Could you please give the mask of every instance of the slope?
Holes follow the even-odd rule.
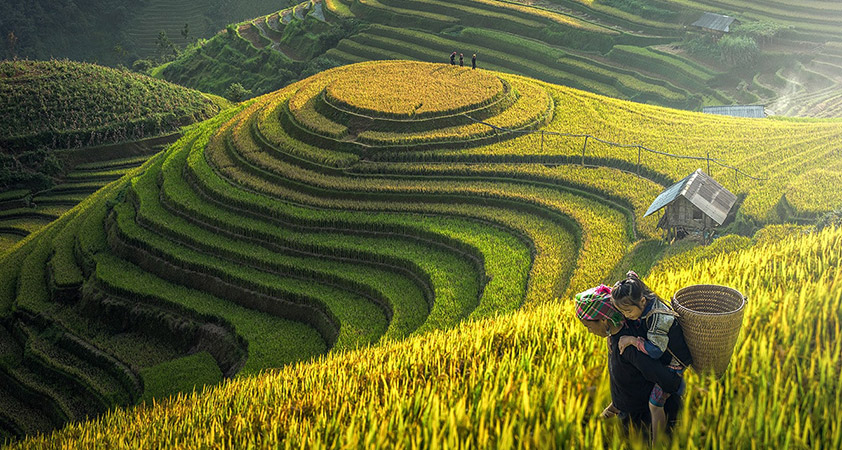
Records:
[[[1,259],[0,304],[7,350],[0,362],[0,374],[12,387],[1,400],[21,412],[0,422],[4,435],[18,437],[100,415],[115,405],[130,406],[142,399],[160,399],[224,378],[230,390],[265,378],[252,377],[264,369],[286,367],[274,375],[318,372],[326,360],[351,368],[358,360],[381,361],[388,375],[360,382],[388,396],[358,398],[331,394],[330,401],[394,405],[388,380],[415,380],[443,394],[441,405],[457,401],[480,420],[490,411],[503,411],[507,426],[530,431],[556,401],[528,397],[530,383],[544,378],[516,378],[513,372],[547,374],[542,362],[569,373],[557,385],[570,408],[555,415],[563,433],[590,444],[598,437],[590,428],[580,429],[588,401],[605,399],[605,390],[581,398],[572,377],[597,367],[579,358],[599,347],[574,328],[555,301],[605,280],[636,243],[657,237],[654,218],[641,219],[646,208],[668,182],[683,177],[699,161],[683,158],[699,151],[715,154],[712,165],[724,164],[764,176],[764,181],[716,176],[745,197],[743,213],[759,222],[772,220],[784,186],[807,181],[797,176],[817,165],[829,170],[838,129],[833,122],[735,120],[620,101],[505,73],[406,61],[364,63],[340,67],[245,103],[195,127],[164,152],[101,190],[42,231],[31,234]],[[278,426],[333,412],[326,398],[283,393],[320,385],[304,375],[269,397],[298,406],[276,408]],[[194,435],[189,428],[160,428],[163,446]],[[362,365],[329,381],[338,387],[357,382],[359,372],[380,373]],[[322,421],[326,438],[350,416],[339,415],[341,421]],[[713,153],[724,140],[741,143],[731,153]],[[474,388],[484,379],[496,401]],[[227,414],[227,408],[215,406],[197,414]],[[495,434],[485,431],[467,435],[481,442]],[[160,407],[139,407],[137,413],[157,415]],[[122,412],[102,420],[134,421]],[[418,391],[419,406],[436,394]],[[285,430],[290,446],[304,441]],[[779,157],[781,145],[790,149],[787,162]],[[398,444],[407,435],[382,435]],[[834,249],[831,234],[818,242]],[[493,406],[471,410],[466,401]],[[559,356],[570,344],[580,351]],[[830,260],[810,270],[835,267]],[[182,381],[168,389],[167,377]],[[835,257],[820,247],[822,258]]]

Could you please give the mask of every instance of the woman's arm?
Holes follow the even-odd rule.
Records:
[[[633,346],[627,346],[620,356],[633,365],[639,370],[648,381],[658,384],[664,392],[671,394],[675,393],[680,389],[682,378],[677,374],[669,369],[659,361],[653,359],[642,353]]]

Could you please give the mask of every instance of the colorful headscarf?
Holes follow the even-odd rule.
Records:
[[[617,326],[621,325],[625,319],[623,315],[611,304],[611,288],[602,284],[575,295],[577,317],[581,320],[596,320],[607,319],[612,325]]]

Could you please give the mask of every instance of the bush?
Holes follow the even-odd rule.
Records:
[[[740,36],[726,35],[719,40],[718,45],[720,53],[720,60],[724,63],[739,67],[748,67],[756,63],[760,54],[759,47],[754,39],[745,35]]]
[[[343,64],[325,55],[322,55],[310,61],[300,74],[300,78],[304,79],[321,72],[339,66]]]
[[[225,96],[228,99],[233,102],[239,102],[248,97],[253,93],[249,90],[245,89],[240,83],[236,82],[231,84],[226,91]]]
[[[151,68],[154,67],[154,63],[150,60],[146,59],[138,59],[132,64],[132,68],[135,72],[144,73],[144,74],[148,73]]]
[[[15,155],[0,154],[0,187],[4,188],[16,185],[24,185],[37,190],[50,188],[54,185],[52,177],[60,175],[63,170],[62,163],[55,154],[45,149],[40,149]]]
[[[718,58],[720,53],[716,41],[709,36],[695,34],[697,35],[691,35],[682,42],[681,46],[690,54],[698,58],[713,60]]]

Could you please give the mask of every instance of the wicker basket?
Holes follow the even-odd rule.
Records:
[[[727,368],[742,325],[744,309],[747,299],[738,291],[732,288],[716,285],[693,285],[678,290],[672,298],[672,307],[679,314],[678,318],[693,359],[693,367],[699,373],[711,371],[720,379]]]

